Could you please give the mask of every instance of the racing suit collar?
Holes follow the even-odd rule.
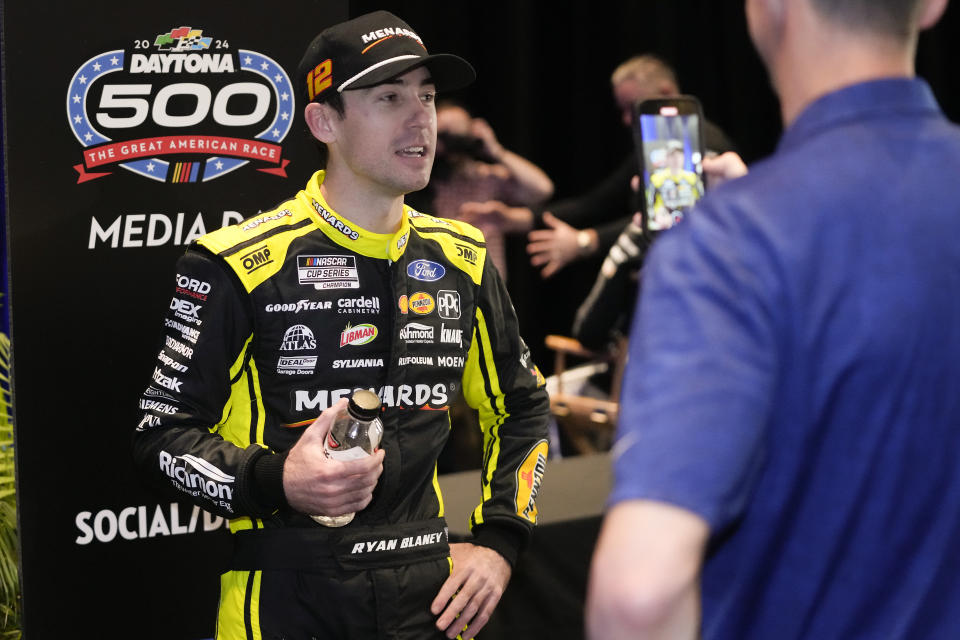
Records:
[[[410,232],[409,207],[404,205],[403,215],[400,227],[396,232],[388,234],[376,233],[362,228],[337,214],[328,204],[321,192],[320,186],[325,178],[325,171],[319,170],[311,178],[304,189],[298,194],[298,198],[306,205],[322,232],[338,245],[364,256],[395,261],[402,255],[406,247]]]

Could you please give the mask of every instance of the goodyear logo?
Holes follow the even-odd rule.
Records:
[[[540,489],[545,468],[548,452],[548,445],[546,440],[541,440],[533,446],[517,470],[516,475],[516,482],[517,490],[515,503],[518,516],[522,517],[535,524],[538,511],[535,501]]]
[[[69,83],[66,98],[66,114],[71,130],[83,149],[80,162],[74,165],[80,183],[111,175],[119,167],[141,177],[164,183],[193,183],[210,181],[253,162],[258,170],[286,178],[281,144],[292,127],[296,114],[293,86],[285,70],[270,56],[248,49],[236,48],[220,34],[205,34],[201,27],[177,25],[173,28],[137,34],[124,48],[99,53],[80,64]]]

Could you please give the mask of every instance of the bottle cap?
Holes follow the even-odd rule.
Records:
[[[378,417],[381,409],[381,401],[377,394],[367,389],[359,389],[354,391],[349,400],[348,407],[348,411],[354,418],[368,421]]]

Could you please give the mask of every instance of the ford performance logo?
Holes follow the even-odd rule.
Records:
[[[428,282],[436,281],[442,278],[445,274],[445,270],[443,266],[437,263],[426,260],[420,259],[412,262],[408,265],[407,272],[409,276],[417,280]]]

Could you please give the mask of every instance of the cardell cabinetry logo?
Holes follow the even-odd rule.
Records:
[[[275,61],[262,53],[233,47],[228,40],[203,35],[203,29],[181,26],[145,39],[134,39],[130,48],[108,51],[94,56],[80,66],[70,82],[65,103],[71,131],[84,148],[81,163],[75,165],[79,183],[110,175],[117,165],[144,178],[171,183],[209,181],[251,163],[260,171],[286,177],[281,143],[289,132],[294,119],[295,93],[286,71]]]

